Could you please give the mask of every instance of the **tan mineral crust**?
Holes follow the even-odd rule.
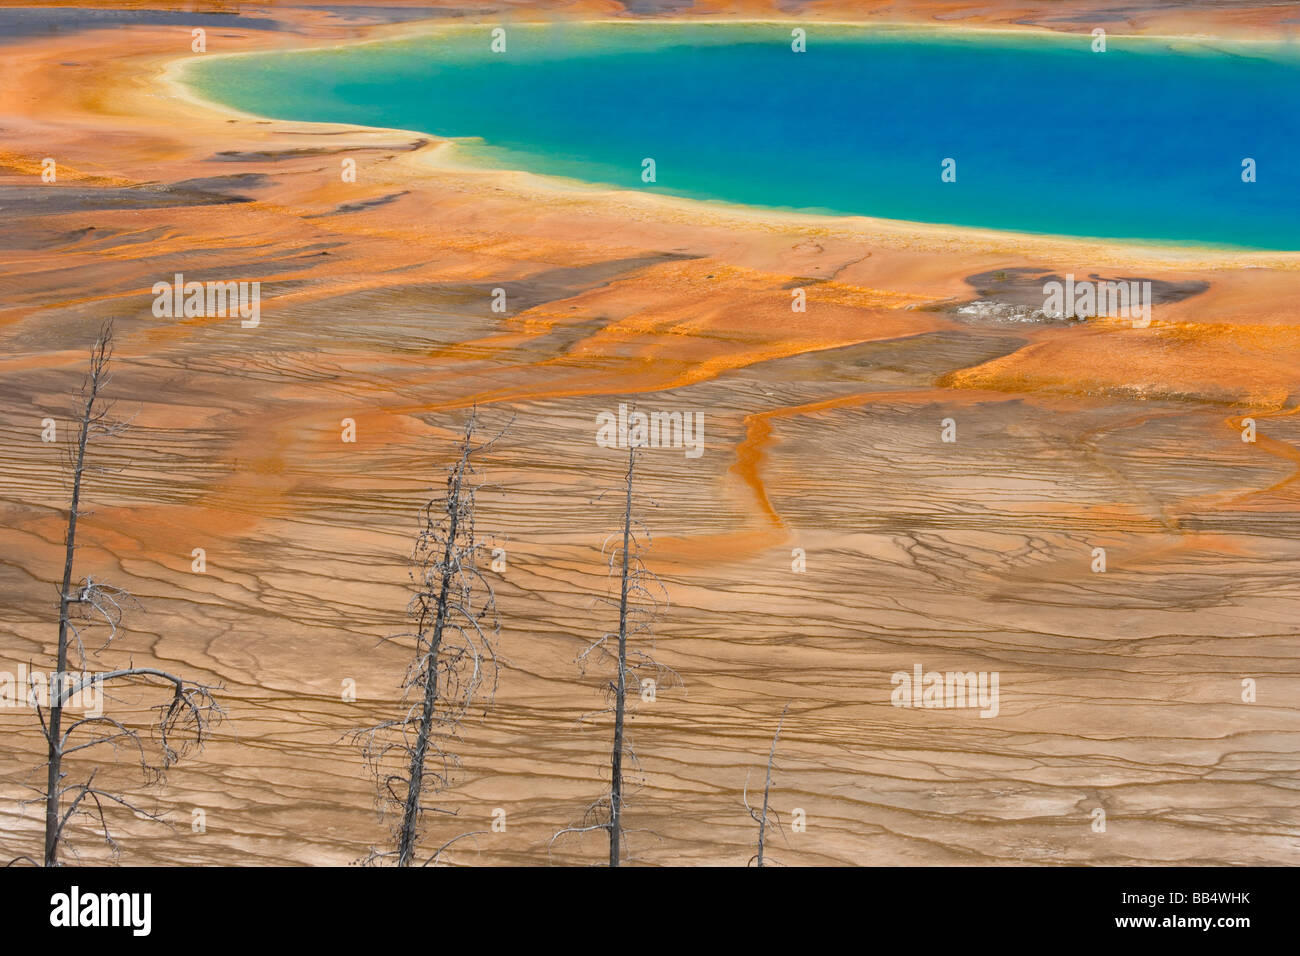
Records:
[[[111,814],[123,864],[349,864],[387,837],[351,730],[396,715],[407,650],[382,638],[403,631],[416,509],[443,481],[468,409],[507,433],[485,458],[478,531],[508,555],[496,582],[504,662],[494,705],[464,723],[458,768],[424,837],[432,848],[470,829],[444,862],[491,865],[599,862],[601,836],[549,843],[607,785],[610,735],[601,676],[574,663],[584,646],[615,625],[602,546],[618,526],[623,453],[594,443],[596,415],[620,406],[704,413],[705,452],[643,451],[638,495],[653,544],[644,557],[671,600],[658,622],[656,655],[684,680],[639,706],[630,727],[640,761],[627,818],[633,859],[648,864],[746,864],[756,835],[742,796],[761,787],[771,734],[788,703],[771,798],[786,828],[767,853],[784,864],[1292,864],[1300,863],[1300,657],[1295,636],[1300,600],[1299,254],[1127,245],[865,219],[774,212],[582,185],[454,162],[436,137],[404,131],[272,120],[230,112],[187,93],[180,75],[192,41],[184,25],[131,24],[17,36],[0,46],[0,669],[51,666],[68,489],[60,444],[40,441],[44,418],[65,429],[99,324],[114,318],[118,344],[110,393],[131,430],[93,447],[77,571],[129,588],[139,599],[101,665],[159,665],[219,684],[229,719],[158,788],[142,788],[129,751],[101,771],[175,826]],[[700,4],[454,3],[458,22],[677,17],[914,23],[1087,33],[1109,2]],[[957,311],[978,295],[966,277],[1015,268],[1209,284],[1204,292],[1158,306],[1148,329],[1120,321],[999,323]],[[339,43],[437,28],[440,21],[345,17],[304,3],[149,4],[98,6],[237,11],[228,26],[208,28],[208,55]],[[0,858],[37,852],[42,738],[30,710],[0,709]],[[1286,5],[1139,3],[1108,32],[1254,39],[1290,36]],[[153,315],[151,286],[174,275],[262,282],[261,321]],[[1000,713],[892,706],[892,674],[914,668],[1000,674]],[[158,695],[130,689],[118,709],[142,721]],[[75,840],[88,862],[109,858],[86,826]],[[517,304],[501,315],[489,307],[497,286]],[[791,288],[806,288],[808,312],[791,314]],[[58,183],[41,183],[42,158],[57,158]],[[340,181],[343,158],[357,160],[357,182]],[[274,17],[283,30],[250,29],[251,17]],[[206,551],[206,573],[191,572],[193,549]]]

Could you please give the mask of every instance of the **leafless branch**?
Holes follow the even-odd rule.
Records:
[[[775,815],[773,811],[769,812],[769,798],[772,781],[776,748],[789,704],[787,704],[783,709],[777,728],[772,739],[767,766],[761,813],[757,813],[748,803],[747,780],[743,797],[746,808],[759,827],[756,855],[752,859],[759,868],[764,866],[765,839],[769,815]]]
[[[621,531],[606,538],[600,551],[606,556],[611,583],[617,582],[618,596],[602,602],[618,609],[618,629],[600,636],[577,655],[576,661],[582,674],[595,665],[611,666],[614,674],[605,682],[609,707],[582,715],[578,722],[612,712],[614,720],[609,792],[585,810],[581,823],[559,830],[548,844],[548,855],[559,837],[605,829],[609,839],[609,866],[618,866],[628,859],[623,816],[627,801],[625,760],[639,773],[640,764],[626,731],[626,720],[638,694],[653,685],[655,693],[661,687],[681,686],[682,680],[675,670],[658,663],[647,651],[629,644],[635,638],[653,649],[653,625],[662,610],[668,606],[667,593],[661,582],[647,569],[640,555],[651,539],[650,533],[636,516],[634,507],[637,446],[629,446],[624,483]]]
[[[445,789],[460,759],[443,746],[448,741],[458,741],[462,719],[472,710],[488,708],[495,696],[500,665],[495,644],[500,627],[492,584],[477,568],[484,547],[475,533],[476,496],[479,489],[475,458],[494,446],[506,429],[485,442],[475,443],[477,410],[468,419],[456,462],[449,468],[445,493],[426,502],[419,510],[416,537],[410,563],[414,592],[407,609],[414,628],[400,637],[413,641],[413,656],[402,682],[403,716],[352,733],[375,780],[380,813],[398,818],[392,833],[396,851],[373,849],[363,862],[413,865],[426,812],[448,812],[424,803],[424,798]]]
[[[120,434],[130,423],[109,419],[112,406],[103,400],[103,392],[111,379],[109,366],[113,350],[112,325],[106,323],[90,352],[90,368],[83,385],[68,461],[72,484],[66,531],[63,574],[58,593],[58,640],[48,706],[36,705],[37,717],[47,744],[46,779],[41,799],[45,806],[44,865],[58,865],[60,849],[80,857],[65,835],[71,820],[88,816],[115,856],[119,849],[109,826],[105,804],[115,804],[139,816],[157,820],[162,816],[140,808],[123,796],[93,785],[100,768],[96,766],[84,783],[65,784],[65,758],[102,745],[132,747],[148,780],[157,782],[191,745],[202,747],[212,725],[224,716],[209,687],[156,668],[131,666],[87,677],[87,663],[119,636],[125,609],[138,605],[127,591],[87,576],[73,589],[78,519],[87,513],[81,507],[83,480],[88,468],[87,451],[93,438]],[[83,691],[93,686],[103,696],[109,683],[162,680],[172,686],[171,700],[158,706],[153,735],[161,756],[153,761],[143,731],[124,719],[99,713],[86,715],[63,726],[64,712]],[[101,646],[88,654],[82,636],[84,629],[105,625],[109,631]],[[81,674],[78,680],[68,669],[73,657]],[[89,734],[88,739],[76,743],[78,733]]]

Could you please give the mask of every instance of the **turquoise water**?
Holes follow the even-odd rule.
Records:
[[[506,53],[490,52],[491,26],[461,27],[401,40],[321,50],[195,60],[187,80],[210,100],[273,118],[365,124],[470,139],[464,149],[481,162],[604,184],[753,205],[1064,235],[1300,250],[1300,55],[1292,48],[1109,37],[1105,53],[1092,53],[1090,35],[1006,34],[808,26],[807,53],[791,52],[791,25],[583,24],[562,26],[507,26]],[[1257,182],[1242,182],[1242,161],[1256,160]],[[941,181],[941,163],[956,159],[956,182]],[[642,181],[643,158],[655,159],[656,183]]]

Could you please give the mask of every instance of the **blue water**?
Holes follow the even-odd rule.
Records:
[[[460,27],[408,39],[324,50],[196,60],[188,80],[210,99],[268,117],[401,128],[450,137],[472,137],[465,149],[480,162],[606,184],[744,204],[1063,235],[1300,250],[1300,55],[1294,48],[1109,37],[1105,53],[1093,53],[1090,35],[963,33],[810,26],[807,53],[791,52],[789,25],[585,24],[562,26],[507,26],[507,53],[490,53],[490,26]],[[956,183],[941,182],[943,159],[956,159]],[[1256,160],[1257,182],[1242,182],[1242,160]],[[645,157],[656,160],[656,183],[641,180]]]

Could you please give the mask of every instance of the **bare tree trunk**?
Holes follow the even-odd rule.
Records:
[[[679,673],[657,662],[649,652],[654,650],[654,623],[668,602],[668,593],[656,576],[646,568],[641,555],[650,542],[649,532],[634,512],[637,448],[646,446],[629,443],[625,480],[621,554],[617,549],[618,531],[604,538],[600,553],[606,557],[608,582],[618,579],[617,599],[611,586],[599,600],[610,607],[618,607],[618,627],[604,632],[578,655],[577,662],[584,670],[594,662],[617,668],[613,679],[602,679],[605,707],[587,716],[614,716],[613,746],[610,755],[611,774],[608,788],[585,809],[580,822],[555,832],[547,850],[563,836],[608,831],[610,867],[634,860],[628,834],[649,831],[627,830],[623,824],[629,798],[637,792],[641,766],[627,727],[629,715],[635,712],[639,695],[652,685],[657,690],[682,683]]]
[[[415,851],[424,771],[438,689],[438,661],[443,629],[447,618],[447,604],[452,575],[450,571],[457,541],[461,485],[470,450],[470,431],[467,430],[463,452],[451,481],[447,504],[450,523],[445,545],[432,634],[429,640],[424,672],[424,699],[417,738],[410,765],[408,789],[399,836],[398,866],[410,866]],[[420,629],[426,627],[427,603],[422,609]]]
[[[776,731],[772,740],[767,767],[761,816],[759,820],[759,832],[757,849],[756,866],[764,867],[765,832],[768,815],[770,786],[771,786],[775,751],[785,716],[789,705],[787,704],[783,711]]]
[[[457,814],[427,802],[450,784],[450,771],[461,764],[457,756],[443,747],[448,739],[457,739],[462,719],[481,705],[485,713],[495,696],[499,666],[495,642],[501,630],[493,586],[479,569],[479,554],[486,550],[476,535],[477,492],[480,488],[476,456],[486,453],[505,432],[505,428],[488,441],[476,443],[477,410],[467,420],[458,458],[447,470],[444,493],[426,500],[418,512],[418,530],[409,562],[414,591],[406,610],[413,630],[384,639],[413,639],[414,653],[401,683],[402,715],[353,732],[377,787],[377,805],[384,820],[395,819],[386,845],[372,848],[362,862],[370,864],[392,863],[401,867],[436,865],[452,845],[484,831],[461,832],[420,861],[421,828],[427,812]]]
[[[629,458],[626,479],[626,495],[621,563],[621,575],[616,697],[615,704],[615,726],[611,765],[610,822],[609,831],[610,867],[618,867],[620,862],[621,814],[623,792],[622,765],[626,703],[627,641],[627,622],[629,579],[629,560],[631,541],[632,495],[636,445],[629,444]]]
[[[51,700],[47,731],[48,757],[45,822],[44,864],[48,867],[57,865],[58,840],[60,831],[60,789],[63,751],[61,734],[64,675],[68,665],[68,629],[78,512],[86,449],[96,401],[99,395],[112,346],[112,325],[104,327],[91,352],[91,367],[85,391],[86,403],[80,419],[71,498],[65,544],[65,564],[60,591],[56,676],[60,693]]]
[[[188,745],[183,738],[192,732],[194,743],[201,748],[210,727],[224,716],[209,687],[157,668],[129,666],[88,677],[88,659],[81,629],[107,625],[109,633],[100,650],[112,643],[118,632],[123,604],[134,601],[127,591],[86,576],[74,587],[76,538],[88,448],[95,436],[115,436],[127,427],[127,423],[110,421],[101,397],[111,377],[108,370],[112,352],[112,326],[106,323],[91,350],[90,369],[82,389],[84,407],[78,412],[79,428],[70,455],[72,490],[65,540],[65,562],[59,594],[59,622],[56,664],[45,707],[33,696],[36,712],[47,743],[47,772],[45,789],[40,792],[45,804],[44,865],[59,866],[59,851],[68,844],[65,832],[72,819],[90,816],[115,855],[119,851],[110,831],[104,807],[115,804],[142,818],[161,819],[161,815],[136,806],[124,795],[95,786],[97,767],[83,783],[66,784],[65,760],[72,755],[103,745],[137,751],[147,780],[160,781],[166,769],[179,759]],[[102,688],[109,683],[158,682],[171,685],[171,701],[158,707],[159,718],[153,729],[161,752],[156,764],[149,761],[142,732],[106,713],[70,715],[65,729],[64,713],[88,686],[97,685],[103,695],[113,700]],[[75,681],[69,673],[74,653],[82,675]]]

